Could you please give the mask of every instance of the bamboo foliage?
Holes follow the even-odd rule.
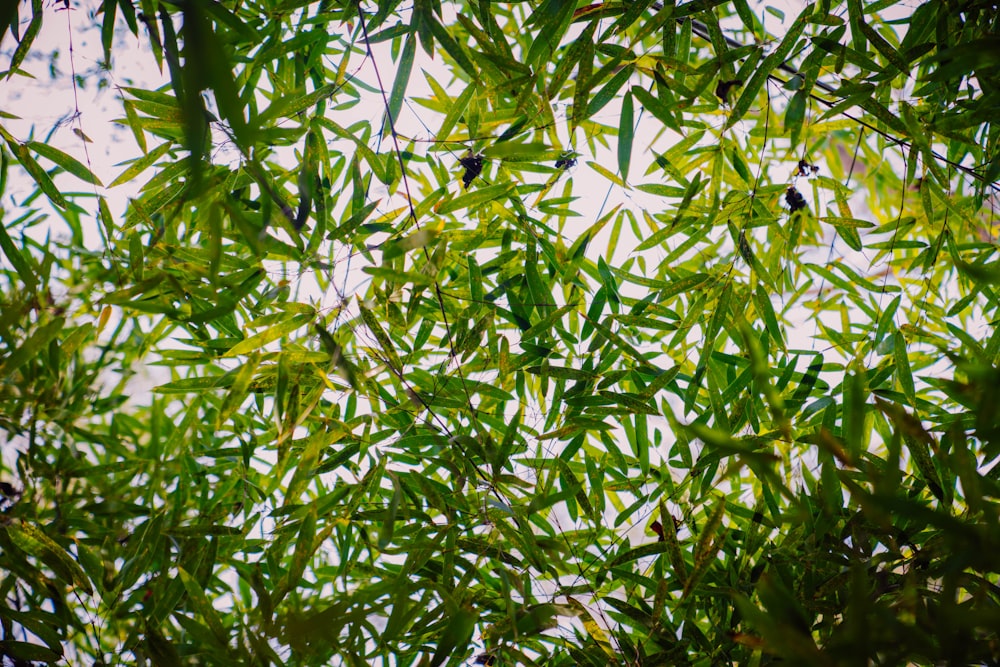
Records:
[[[0,119],[0,216],[0,430],[6,443],[0,478],[0,655],[51,664],[455,665],[982,664],[1000,661],[1000,485],[1000,337],[997,333],[997,12],[979,2],[809,2],[794,12],[739,2],[359,2],[335,0],[101,0],[91,18],[110,72],[123,35],[140,40],[163,80],[117,87],[118,125],[131,153],[114,174],[94,171],[80,129],[74,144],[40,141],[17,129],[15,106]],[[69,0],[52,7],[23,2],[0,11],[9,86],[34,70],[40,30],[66,30],[51,14],[85,6]]]

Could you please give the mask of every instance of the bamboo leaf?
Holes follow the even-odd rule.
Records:
[[[8,233],[6,227],[0,222],[0,248],[13,266],[24,285],[30,291],[35,291],[38,282],[35,274],[36,270],[32,265],[30,255],[23,254]]]
[[[532,142],[526,143],[511,141],[504,141],[493,144],[482,151],[482,155],[487,158],[496,159],[504,159],[531,160],[536,159],[552,150],[549,145],[539,142]]]
[[[178,568],[178,574],[183,584],[189,600],[197,613],[204,618],[215,637],[217,641],[224,645],[228,643],[228,633],[225,629],[221,619],[209,600],[207,595],[196,579],[183,568]]]
[[[399,60],[397,64],[397,71],[390,95],[386,112],[390,124],[398,121],[400,112],[415,58],[416,50],[416,35],[412,32],[406,40]]]
[[[155,163],[162,157],[168,153],[171,147],[171,142],[165,142],[136,160],[108,185],[109,188],[131,181],[137,176]]]
[[[42,530],[34,524],[24,520],[18,520],[8,525],[7,530],[12,542],[21,550],[46,562],[55,571],[56,575],[68,583],[79,588],[83,592],[88,595],[93,593],[92,587],[83,570],[76,560]]]
[[[620,187],[626,187],[625,182],[620,177],[604,167],[595,162],[587,162],[588,166],[598,173],[603,176],[614,184]]]
[[[18,71],[20,66],[29,53],[31,47],[39,33],[42,25],[44,12],[42,0],[32,0],[32,16],[27,29],[20,38],[18,46],[14,50],[7,73],[8,81]],[[12,15],[15,20],[17,19],[16,8]],[[4,34],[0,32],[0,38]],[[4,24],[5,29],[8,24]]]
[[[266,345],[282,338],[307,324],[315,318],[313,314],[305,313],[294,315],[288,319],[275,325],[236,344],[225,353],[223,357],[232,357],[261,349]]]
[[[8,142],[16,157],[38,186],[42,193],[46,195],[52,203],[61,208],[68,208],[68,203],[52,181],[49,175],[30,154],[29,150],[26,145],[15,142],[9,137]]]
[[[457,122],[465,112],[473,95],[476,93],[477,88],[475,83],[470,83],[465,88],[449,107],[436,136],[436,141],[445,141],[451,134]]]
[[[325,84],[308,93],[300,92],[285,95],[273,101],[258,117],[258,122],[262,127],[269,125],[282,118],[288,118],[311,109],[321,101],[331,96],[340,87],[336,84]]]
[[[619,171],[623,182],[627,182],[631,158],[634,135],[633,100],[633,96],[629,93],[625,95],[622,104],[622,111],[620,119],[618,143],[618,159]]]
[[[65,323],[65,318],[59,317],[48,322],[37,329],[4,359],[0,361],[0,375],[8,377],[30,360],[36,357],[53,341],[59,336]]]
[[[579,617],[582,621],[585,630],[601,649],[610,661],[618,661],[618,655],[613,649],[608,635],[584,605],[571,597],[566,598],[570,605],[576,609]]]
[[[137,144],[143,153],[148,153],[148,148],[142,124],[134,105],[131,101],[124,100],[123,105],[126,115],[126,121],[134,136]]]
[[[634,65],[627,65],[614,75],[590,100],[586,108],[586,117],[591,118],[598,114],[617,94],[622,87],[627,83],[632,73]]]
[[[693,591],[695,587],[705,575],[710,565],[715,558],[722,545],[722,540],[717,533],[722,523],[725,507],[725,502],[718,501],[701,532],[697,543],[694,549],[694,562],[689,576],[685,584],[682,597],[687,598]]]
[[[425,274],[409,271],[397,271],[384,266],[378,266],[376,267],[364,267],[363,271],[368,274],[378,278],[390,284],[411,284],[422,287],[428,287],[434,284],[434,278]]]
[[[202,392],[219,388],[230,387],[235,377],[229,375],[213,377],[199,377],[187,378],[160,385],[154,389],[157,393],[170,394],[203,393]]]
[[[437,206],[436,211],[439,215],[445,215],[463,209],[472,209],[505,196],[512,192],[516,186],[512,183],[505,183],[488,186],[464,193],[450,200],[445,201]]]
[[[66,171],[89,183],[102,186],[100,181],[87,167],[71,156],[51,146],[37,142],[30,142],[26,145],[38,154],[47,158],[61,167]]]
[[[394,344],[382,327],[373,313],[367,308],[359,302],[358,307],[362,320],[366,326],[376,338],[386,359],[392,368],[398,373],[402,371],[402,365]]]
[[[896,369],[896,376],[905,395],[911,406],[916,406],[916,392],[911,369],[907,352],[907,346],[905,338],[901,332],[897,330],[893,337],[894,358]]]

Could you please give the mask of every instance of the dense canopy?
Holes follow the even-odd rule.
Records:
[[[203,0],[38,0],[2,3],[0,150],[0,652],[5,664],[442,665],[1000,664],[1000,267],[998,249],[1000,10],[978,0],[780,3],[679,1]],[[38,111],[62,98],[44,89],[73,91],[69,109]],[[99,106],[116,109],[113,126],[100,121]]]

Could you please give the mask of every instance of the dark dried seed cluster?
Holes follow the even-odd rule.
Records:
[[[0,512],[5,512],[15,505],[21,498],[23,491],[6,482],[0,482]]]
[[[475,178],[479,176],[482,171],[483,165],[483,156],[480,154],[464,156],[459,159],[460,164],[464,167],[465,171],[462,178],[464,186],[467,189]]]
[[[807,204],[803,196],[794,186],[790,186],[787,191],[785,196],[785,200],[789,207],[791,214],[806,208]]]
[[[799,161],[798,166],[798,176],[808,177],[817,174],[819,170],[818,166],[811,164],[807,162],[804,159]]]
[[[570,156],[560,158],[556,161],[555,166],[556,170],[562,168],[567,169],[571,168],[575,166],[577,162],[576,158]]]

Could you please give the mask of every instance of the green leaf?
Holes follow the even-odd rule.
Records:
[[[857,457],[861,452],[866,450],[867,443],[865,435],[866,391],[863,377],[860,373],[849,370],[844,376],[843,387],[843,438],[852,457]]]
[[[0,376],[8,377],[30,360],[40,355],[43,349],[47,348],[52,341],[56,340],[65,325],[65,319],[61,317],[52,320],[37,329],[18,346],[14,349],[12,353],[0,362]]]
[[[338,90],[339,86],[331,83],[323,85],[308,93],[298,92],[286,95],[274,100],[258,117],[258,123],[263,127],[269,125],[282,118],[288,118],[306,111],[314,107],[321,101],[331,96]]]
[[[231,386],[235,378],[229,374],[224,376],[206,377],[195,377],[187,378],[175,381],[158,386],[153,390],[158,393],[171,394],[201,393],[207,391]]]
[[[6,656],[18,661],[31,662],[57,663],[63,660],[64,656],[60,653],[39,645],[27,642],[14,640],[0,640],[0,648]]]
[[[676,198],[683,197],[685,192],[685,188],[658,183],[650,183],[648,184],[640,184],[634,187],[641,191],[658,196],[670,198]]]
[[[604,568],[609,570],[623,564],[643,558],[664,553],[668,550],[668,545],[661,542],[646,544],[630,549],[624,550],[606,563]]]
[[[391,124],[398,122],[400,112],[415,58],[416,46],[416,35],[412,32],[406,40],[398,62],[396,75],[389,98],[387,111],[388,121]]]
[[[429,662],[431,667],[438,667],[446,662],[457,649],[465,650],[472,636],[478,617],[472,608],[464,605],[450,605],[447,611],[444,629],[436,644],[434,653]]]
[[[697,543],[694,548],[694,559],[692,568],[683,590],[682,597],[687,598],[694,590],[697,585],[707,572],[722,546],[723,539],[717,533],[722,523],[725,507],[725,502],[719,501],[716,505],[699,535]]]
[[[627,93],[624,97],[622,104],[622,110],[619,127],[618,148],[618,158],[619,172],[624,182],[627,182],[631,158],[634,135],[633,98],[631,94]]]
[[[124,99],[123,105],[126,115],[126,121],[133,134],[137,144],[143,153],[148,153],[148,148],[142,123],[136,111],[134,103]]]
[[[762,285],[758,285],[752,296],[754,304],[763,319],[770,338],[780,347],[784,349],[784,342],[781,330],[771,302],[770,297],[764,289]]]
[[[871,222],[859,219],[834,216],[824,216],[817,218],[821,221],[839,227],[851,229],[875,228],[876,224]]]
[[[619,91],[628,81],[633,71],[633,65],[627,65],[614,75],[590,100],[586,108],[586,118],[593,118],[616,96]]]
[[[183,568],[178,568],[178,574],[188,595],[188,599],[196,612],[204,618],[208,624],[215,637],[220,644],[224,645],[228,643],[228,634],[223,625],[222,621],[205,592],[195,578]]]
[[[14,50],[7,73],[8,81],[18,71],[20,66],[29,53],[31,47],[39,33],[43,22],[43,4],[41,0],[32,0],[32,17],[27,29],[20,38],[18,46]],[[12,19],[17,19],[16,7],[13,12]],[[6,22],[3,26],[5,30],[7,26]],[[1,38],[4,32],[0,32]]]
[[[144,253],[140,237],[137,232],[132,232],[130,236],[129,253],[129,258],[130,268],[136,281],[140,281],[143,279],[144,265]]]
[[[907,352],[907,344],[905,338],[901,332],[897,330],[893,337],[893,342],[894,358],[896,369],[896,376],[905,395],[911,406],[916,407],[916,392],[911,369]]]
[[[637,349],[626,341],[623,337],[613,331],[605,324],[599,321],[586,317],[587,320],[602,337],[640,364],[647,364],[648,362]]]
[[[568,304],[553,311],[547,315],[521,334],[521,341],[527,341],[539,336],[550,335],[553,333],[553,326],[562,320],[566,313],[578,308],[577,304]]]
[[[55,572],[58,577],[75,586],[88,595],[93,593],[90,583],[80,565],[58,544],[43,531],[35,525],[25,520],[17,520],[7,525],[7,531],[13,543],[21,550],[46,562]]]
[[[57,206],[64,209],[68,207],[68,203],[56,187],[47,173],[30,154],[27,146],[14,141],[8,136],[8,142],[16,157],[38,186],[41,191]]]
[[[475,83],[470,83],[465,88],[449,107],[436,136],[436,141],[444,141],[449,137],[457,122],[465,112],[473,95],[476,93],[477,87]]]
[[[304,517],[301,522],[287,575],[283,577],[273,597],[273,603],[279,603],[291,591],[297,587],[309,563],[321,541],[316,533],[316,524],[317,518],[315,505],[310,505]],[[306,474],[311,474],[313,465],[305,465]],[[311,441],[310,448],[313,442],[321,442],[321,439],[313,437]],[[303,465],[300,461],[296,474],[303,469]],[[311,455],[308,462],[310,464],[315,461],[315,457]]]
[[[708,274],[698,273],[671,282],[668,287],[663,289],[660,293],[659,297],[661,301],[666,301],[673,297],[696,289],[712,278]]]
[[[604,653],[608,660],[614,662],[618,662],[618,655],[612,647],[610,639],[598,621],[594,618],[586,607],[572,597],[566,597],[572,607],[574,607],[582,621],[585,630],[600,648]]]
[[[665,103],[658,98],[653,96],[650,92],[638,86],[632,86],[631,91],[632,95],[642,104],[643,108],[650,112],[665,125],[671,129],[680,132],[680,129],[674,116],[672,105]]]
[[[71,156],[51,146],[37,142],[28,142],[27,146],[38,154],[47,158],[61,167],[66,171],[89,183],[104,187],[101,182],[87,167]]]
[[[30,255],[24,254],[18,249],[13,240],[9,235],[5,226],[0,222],[0,248],[13,266],[24,285],[30,291],[35,291],[38,282],[35,273],[36,269],[32,265]]]
[[[251,355],[249,359],[234,372],[230,388],[220,406],[216,420],[217,427],[221,427],[240,407],[246,400],[250,384],[258,367],[260,360],[259,355]]]
[[[250,337],[238,343],[225,352],[224,357],[232,357],[261,349],[266,345],[282,338],[296,330],[305,326],[314,319],[314,314],[304,313],[295,315],[284,321],[278,323],[261,332]]]
[[[626,187],[625,182],[620,177],[596,162],[587,162],[588,166],[598,173],[603,176],[614,184],[620,187]]]
[[[791,98],[786,108],[784,122],[785,131],[789,134],[791,146],[796,146],[798,142],[798,138],[801,132],[808,100],[808,97],[805,90],[798,90]]]
[[[211,3],[189,3],[182,6],[184,20],[182,30],[183,34],[185,93],[185,99],[181,101],[185,111],[188,131],[192,131],[191,114],[205,111],[199,102],[197,111],[191,103],[204,89],[212,89],[216,106],[221,116],[227,123],[237,145],[246,153],[251,144],[253,135],[244,113],[245,106],[239,95],[232,68],[232,59],[227,52],[226,43],[213,28],[206,9]],[[216,18],[232,16],[222,8],[215,8]],[[239,23],[233,16],[231,23]]]
[[[136,160],[108,185],[109,188],[131,181],[137,176],[155,163],[162,157],[168,153],[171,147],[170,142],[165,142]]]
[[[505,159],[528,160],[536,159],[552,150],[550,146],[540,142],[534,142],[524,143],[512,141],[504,141],[492,145],[486,148],[482,151],[482,155],[487,158],[494,159]]]
[[[857,23],[861,30],[875,48],[880,53],[900,72],[908,72],[910,68],[905,58],[894,48],[873,28],[866,21],[860,20]]]
[[[529,373],[558,379],[579,380],[588,380],[597,377],[593,373],[573,368],[557,366],[532,366],[525,369]]]
[[[472,209],[505,196],[514,191],[516,184],[508,182],[484,187],[463,194],[439,204],[436,211],[439,215],[445,215],[463,209]]]
[[[459,66],[469,77],[475,80],[479,78],[479,73],[470,58],[465,46],[454,38],[449,30],[442,25],[432,13],[429,18],[429,22],[432,34],[445,51]]]
[[[401,372],[403,366],[393,343],[380,324],[374,314],[367,308],[359,302],[358,307],[363,322],[375,337],[381,347],[381,351],[386,355],[385,359],[396,373]]]
[[[533,38],[525,60],[527,64],[536,68],[540,63],[547,62],[560,43],[572,20],[575,7],[573,3],[546,1],[530,16],[529,23],[537,23],[541,26],[537,35]]]

